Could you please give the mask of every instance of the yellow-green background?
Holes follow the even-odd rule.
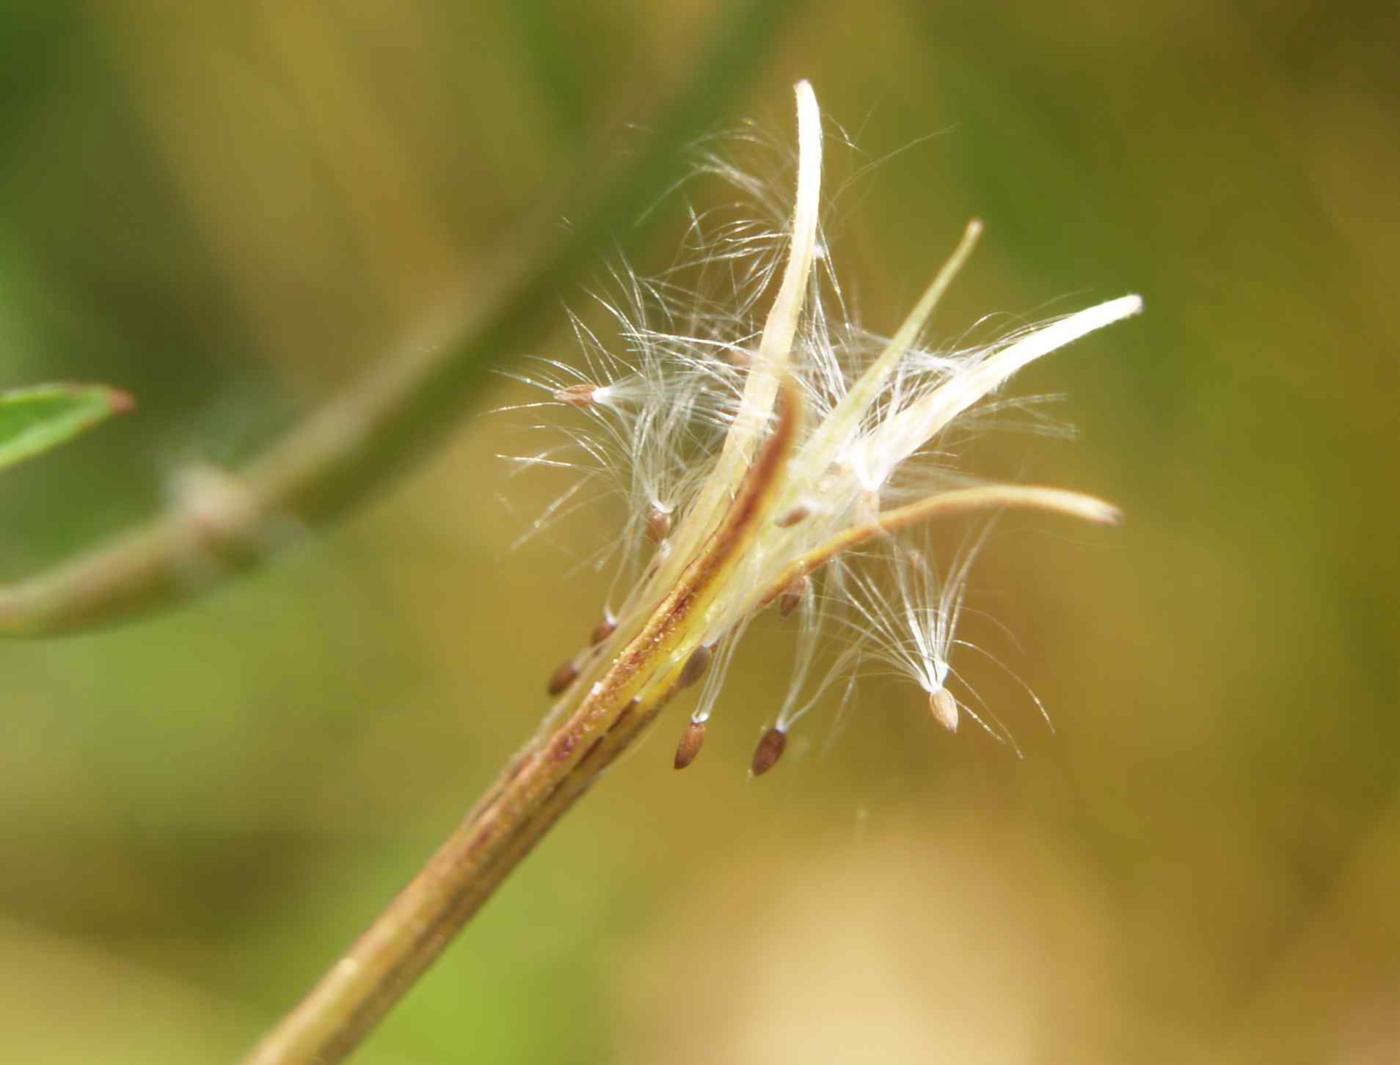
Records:
[[[746,757],[783,691],[786,646],[776,629],[756,634],[741,654],[702,759],[683,776],[668,768],[679,708],[545,842],[363,1051],[368,1065],[452,1062],[1389,1062],[1400,1060],[1400,297],[1400,20],[1392,3],[866,1],[796,4],[728,115],[790,137],[790,82],[804,75],[870,159],[907,147],[845,196],[832,232],[839,266],[868,326],[888,330],[973,213],[990,231],[941,322],[955,332],[992,309],[1030,317],[1140,290],[1148,313],[1034,368],[1017,390],[1068,393],[1053,412],[1081,429],[1077,443],[1018,436],[981,449],[982,468],[1085,488],[1122,503],[1128,522],[1107,533],[1050,519],[1008,521],[975,577],[974,601],[1019,637],[974,618],[973,628],[1051,707],[1055,733],[993,668],[972,673],[1024,744],[1023,761],[977,734],[941,735],[907,685],[869,684],[842,729],[812,719],[774,774],[750,783]],[[161,505],[182,465],[245,458],[410,330],[443,291],[491,263],[516,220],[582,172],[599,137],[651,115],[726,7],[691,3],[35,0],[0,14],[0,384],[101,379],[137,393],[140,413],[0,479],[0,565],[6,578],[36,570]],[[591,626],[603,586],[574,563],[612,529],[599,510],[516,552],[508,544],[548,497],[545,483],[508,479],[493,454],[510,441],[499,387],[467,400],[461,432],[351,520],[190,608],[95,635],[0,646],[0,1060],[38,1064],[231,1062],[378,909],[536,724],[543,678]],[[670,199],[649,238],[617,237],[641,269],[663,267],[681,208]],[[563,306],[582,304],[586,273],[548,305],[531,351],[567,353]],[[851,173],[862,159],[836,151],[831,174]]]

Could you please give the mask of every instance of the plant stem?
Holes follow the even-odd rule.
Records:
[[[243,1065],[326,1065],[343,1060],[417,980],[535,844],[615,758],[645,728],[674,690],[674,685],[657,698],[630,706],[614,698],[605,705],[588,704],[552,730],[543,732],[522,750],[495,784],[421,870],[302,1001],[258,1045]]]
[[[690,678],[687,663],[699,643],[707,609],[760,525],[768,518],[802,419],[800,395],[788,377],[779,389],[778,418],[713,535],[635,633],[620,629],[596,650],[534,738],[419,873],[301,1003],[257,1047],[244,1065],[326,1065],[344,1058],[418,978],[532,847]]]
[[[447,306],[436,324],[277,442],[239,474],[228,474],[221,496],[227,504],[213,519],[197,508],[181,505],[44,573],[0,588],[0,636],[35,637],[78,631],[187,601],[210,586],[193,586],[186,563],[192,557],[219,561],[225,575],[264,563],[276,550],[264,533],[270,524],[291,521],[309,529],[333,519],[370,497],[412,461],[422,457],[468,409],[466,402],[490,368],[541,330],[562,285],[606,243],[633,226],[643,209],[683,173],[685,147],[722,116],[754,72],[798,0],[748,0],[727,6],[683,85],[656,119],[644,151],[589,153],[589,178],[577,183],[584,190],[549,212],[506,259],[483,271],[470,308]]]
[[[660,613],[656,624],[611,660],[600,683],[576,682],[559,709],[508,765],[503,774],[417,874],[312,990],[245,1059],[244,1065],[328,1065],[347,1056],[414,983],[545,833],[650,723],[681,686],[679,669],[672,669],[640,696],[633,694],[670,647],[654,636],[686,623],[686,611],[672,606]]]

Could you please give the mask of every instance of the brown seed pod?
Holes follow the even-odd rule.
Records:
[[[563,663],[551,674],[547,686],[548,695],[555,696],[561,694],[576,680],[579,674],[579,668],[575,661],[571,659]]]
[[[704,742],[706,731],[706,723],[692,720],[688,724],[681,737],[676,749],[673,765],[676,770],[687,768],[699,754]]]
[[[787,739],[785,733],[777,727],[772,727],[764,734],[755,750],[751,765],[752,775],[756,777],[765,773],[777,763],[784,753]]]
[[[956,733],[959,721],[959,713],[956,700],[946,688],[940,688],[929,695],[929,706],[931,714],[936,721],[951,733]]]
[[[694,650],[684,666],[677,681],[678,688],[684,688],[693,685],[705,674],[712,658],[712,647],[703,645]]]

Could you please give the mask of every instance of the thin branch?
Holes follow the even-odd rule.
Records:
[[[606,243],[637,221],[641,208],[674,182],[683,165],[684,149],[723,115],[756,69],[797,0],[749,0],[729,7],[687,79],[657,119],[644,149],[630,156],[613,151],[590,154],[589,170],[600,174],[562,211],[554,210],[475,282],[471,307],[447,306],[430,328],[296,428],[238,474],[227,475],[213,509],[181,505],[46,572],[0,588],[0,636],[35,637],[78,631],[190,600],[211,586],[191,583],[189,559],[216,560],[226,575],[267,562],[278,546],[265,533],[270,524],[292,521],[307,528],[326,523],[364,501],[432,447],[467,410],[465,401],[491,367],[543,330],[562,286]],[[556,224],[561,214],[573,223],[565,229]]]
[[[301,1002],[257,1046],[243,1065],[329,1065],[346,1057],[401,998],[554,823],[654,717],[675,690],[674,683],[646,702],[621,701],[615,693],[589,702],[560,725],[530,743],[422,869]]]
[[[1070,490],[1032,485],[983,485],[945,491],[904,506],[879,513],[873,521],[851,527],[796,560],[775,579],[757,600],[761,606],[768,606],[797,582],[814,572],[837,555],[870,541],[934,518],[986,510],[1023,509],[1060,513],[1098,524],[1115,524],[1120,516],[1116,507],[1098,498]]]

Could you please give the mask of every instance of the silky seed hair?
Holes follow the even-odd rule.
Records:
[[[951,733],[964,714],[1004,739],[992,713],[971,707],[951,662],[970,571],[985,532],[941,569],[921,545],[926,523],[1019,508],[1053,512],[1104,525],[1117,520],[1116,508],[1091,496],[1056,488],[984,482],[956,468],[959,441],[1015,402],[998,395],[1013,375],[1043,356],[1142,310],[1141,298],[1129,295],[971,345],[935,339],[929,327],[941,298],[972,255],[983,228],[975,219],[903,321],[886,336],[864,328],[849,313],[821,227],[823,130],[815,93],[805,81],[796,86],[798,142],[792,187],[707,150],[701,170],[736,193],[736,202],[690,213],[685,237],[673,264],[653,279],[619,267],[597,302],[612,325],[606,340],[580,318],[573,318],[577,357],[536,360],[516,377],[534,390],[529,431],[542,442],[510,459],[518,468],[568,470],[575,478],[526,532],[531,535],[583,505],[620,500],[619,532],[595,557],[613,560],[615,577],[594,638],[594,659],[573,658],[550,682],[551,691],[567,689],[581,673],[592,684],[692,576],[724,563],[668,644],[667,661],[648,662],[639,697],[698,684],[701,693],[674,757],[677,769],[695,761],[741,638],[754,617],[769,607],[794,630],[795,650],[787,695],[771,715],[750,769],[756,777],[770,770],[786,749],[787,735],[834,685],[848,699],[863,661],[897,671],[919,687],[932,718]]]

